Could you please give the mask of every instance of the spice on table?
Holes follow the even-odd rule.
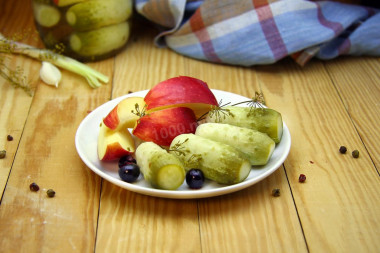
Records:
[[[10,135],[7,135],[7,139],[8,141],[12,141],[13,139],[14,138]]]
[[[358,158],[359,156],[359,151],[358,150],[354,150],[352,153],[352,155],[354,158]]]
[[[55,191],[52,189],[48,189],[47,192],[47,196],[51,198],[55,196]]]
[[[39,186],[34,182],[29,185],[31,186],[29,186],[31,191],[33,191],[37,192],[39,190]]]
[[[347,148],[344,146],[340,146],[339,151],[341,154],[345,154],[347,152]]]
[[[272,196],[277,197],[281,196],[280,195],[280,189],[276,188],[272,190]]]
[[[0,159],[4,159],[6,156],[6,150],[1,150],[0,153]]]
[[[304,181],[305,183],[306,178],[307,177],[303,174],[300,174],[299,178],[299,182],[303,183]]]

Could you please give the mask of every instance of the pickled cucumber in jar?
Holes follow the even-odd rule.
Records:
[[[81,61],[94,61],[104,59],[112,56],[123,50],[127,43],[130,35],[131,27],[130,18],[131,20],[133,4],[131,0],[32,0],[33,12],[36,25],[41,38],[46,47],[54,51],[71,57]]]

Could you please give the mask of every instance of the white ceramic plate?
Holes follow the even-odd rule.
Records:
[[[98,159],[97,152],[97,141],[99,129],[99,125],[102,120],[120,101],[127,97],[134,96],[144,97],[148,91],[146,90],[119,97],[102,105],[87,115],[78,128],[76,133],[75,142],[76,148],[79,155],[85,164],[95,173],[112,183],[128,190],[142,194],[159,197],[179,199],[204,198],[226,194],[240,190],[250,186],[260,181],[271,174],[280,167],[288,155],[291,144],[291,137],[288,128],[284,122],[283,134],[281,142],[277,145],[271,158],[265,166],[253,167],[249,175],[245,181],[234,185],[221,185],[211,181],[206,180],[204,185],[201,189],[193,190],[187,187],[186,182],[178,189],[174,191],[165,190],[161,190],[153,188],[140,176],[136,183],[127,183],[121,180],[118,174],[118,168],[117,161],[113,162],[102,162]],[[222,100],[224,104],[228,102],[232,104],[248,100],[250,99],[236,94],[218,90],[212,90],[218,101]]]

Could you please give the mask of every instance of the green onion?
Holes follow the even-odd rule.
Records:
[[[103,74],[80,62],[69,57],[58,54],[46,49],[39,49],[22,43],[6,39],[0,32],[0,53],[5,53],[22,54],[41,61],[46,61],[51,63],[58,67],[62,68],[82,76],[84,77],[92,88],[96,88],[101,86],[100,82],[107,83],[109,80],[109,78]]]

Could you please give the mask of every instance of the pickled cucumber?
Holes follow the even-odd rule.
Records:
[[[178,157],[185,164],[185,170],[188,170],[192,168],[196,168],[201,169],[205,177],[221,184],[227,184],[227,185],[239,183],[246,179],[251,169],[250,161],[246,159],[243,154],[233,147],[229,145],[211,140],[203,137],[192,134],[181,134],[173,140],[168,151]]]
[[[141,171],[144,176],[145,180],[151,184],[155,188],[169,190],[174,190],[181,186],[184,181],[185,177],[185,172],[184,167],[181,161],[174,155],[169,153],[164,149],[152,142],[145,142],[140,144],[136,150],[136,159]]]
[[[106,26],[126,21],[130,17],[132,13],[132,0],[110,0],[106,1],[100,0],[93,0],[91,1],[86,1],[76,4],[69,8],[66,14],[66,20],[69,25],[78,31],[82,31],[95,29]]]
[[[215,123],[206,123],[198,126],[195,134],[212,140],[224,143],[230,145],[234,147],[246,155],[252,165],[265,165],[271,157],[275,147],[275,142],[266,134],[255,130],[231,125],[227,124]]]
[[[120,48],[126,43],[129,37],[130,33],[130,27],[128,22],[119,23],[119,24],[103,27],[98,29],[85,32],[79,32],[73,33],[70,37],[70,46],[73,51],[82,56],[95,56],[104,54]]]
[[[283,123],[281,114],[273,109],[265,108],[242,107],[234,106],[227,106],[223,109],[228,109],[231,114],[224,117],[218,117],[218,114],[208,114],[206,118],[206,122],[217,123],[223,123],[243,127],[256,130],[265,133],[274,140],[277,145],[281,140],[283,129]]]
[[[44,27],[52,27],[57,24],[60,20],[61,16],[59,11],[56,7],[49,5],[33,1],[33,7],[34,15],[36,22],[40,25]]]

